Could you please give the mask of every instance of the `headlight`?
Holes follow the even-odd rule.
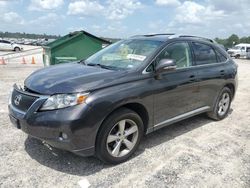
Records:
[[[50,110],[59,109],[67,107],[72,106],[79,104],[84,103],[88,96],[88,93],[80,93],[76,94],[61,94],[53,95],[48,98],[40,109],[40,110],[44,111],[45,110]]]

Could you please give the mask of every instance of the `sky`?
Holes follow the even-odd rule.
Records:
[[[104,37],[114,37],[123,38],[139,34],[166,33],[172,33],[192,35],[214,38],[216,37],[225,38],[234,33],[240,36],[250,36],[250,0],[0,0],[0,31],[21,32],[42,34],[44,33],[49,34],[64,35],[70,32],[78,30],[84,30],[96,35]]]

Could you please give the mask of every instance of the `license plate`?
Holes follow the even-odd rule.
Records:
[[[10,116],[10,120],[13,125],[17,128],[20,129],[20,127],[18,119],[17,119],[14,117],[10,115],[9,118]]]

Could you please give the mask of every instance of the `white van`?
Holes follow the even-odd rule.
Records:
[[[242,57],[246,58],[247,54],[247,49],[249,49],[250,48],[250,44],[243,43],[239,43],[241,44],[236,45],[232,48],[227,51],[230,56],[233,57],[238,58]]]

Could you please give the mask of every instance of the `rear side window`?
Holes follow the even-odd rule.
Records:
[[[216,49],[217,58],[218,62],[225,62],[227,59],[227,57],[226,57],[218,51]]]
[[[10,44],[10,42],[8,41],[2,40],[2,43]]]
[[[194,42],[193,41],[192,45],[194,53],[195,59],[196,64],[199,65],[210,64],[217,63],[216,53],[215,52],[211,46],[202,43]]]

